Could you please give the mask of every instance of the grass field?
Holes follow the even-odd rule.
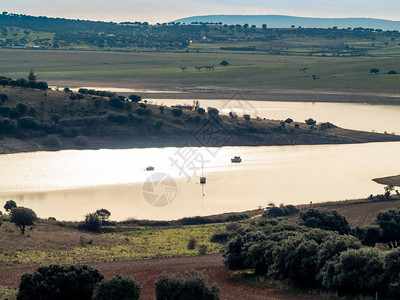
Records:
[[[31,230],[27,230],[26,234],[22,235],[18,228],[9,223],[4,223],[0,228],[1,235],[0,240],[0,266],[37,265],[45,265],[55,263],[80,263],[138,259],[196,255],[200,253],[197,247],[193,250],[188,250],[187,246],[190,238],[196,239],[198,245],[208,245],[207,254],[221,252],[222,245],[209,242],[213,233],[222,232],[226,229],[223,224],[167,227],[119,227],[117,232],[98,234],[93,234],[59,226],[47,221],[41,221]]]
[[[1,74],[15,78],[26,77],[31,67],[37,72],[40,80],[60,83],[77,82],[83,85],[88,83],[111,86],[162,88],[169,89],[179,89],[195,87],[225,88],[268,89],[297,89],[345,91],[400,93],[400,75],[386,75],[391,69],[400,72],[400,63],[395,50],[393,56],[383,55],[372,57],[319,57],[298,55],[292,56],[243,53],[230,53],[226,51],[219,51],[206,53],[202,52],[177,53],[169,52],[139,52],[133,53],[89,51],[59,51],[0,49],[0,56]],[[216,66],[215,71],[197,70],[193,67],[206,65]],[[378,68],[381,72],[377,75],[370,74],[370,68]],[[227,67],[223,67],[218,64],[225,59],[231,64]],[[188,67],[184,73],[181,69],[182,65]],[[298,70],[305,67],[309,68],[304,72]],[[314,74],[317,79],[312,79]]]

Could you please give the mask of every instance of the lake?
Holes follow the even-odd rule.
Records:
[[[350,129],[369,131],[395,133],[400,134],[400,106],[390,105],[381,105],[342,103],[306,102],[270,101],[251,101],[243,100],[243,96],[238,96],[234,99],[230,100],[198,100],[203,108],[214,107],[220,110],[221,113],[227,114],[231,111],[235,111],[238,116],[248,114],[262,118],[281,120],[291,118],[295,121],[302,122],[309,118],[313,118],[318,122],[330,122],[340,127]],[[193,99],[150,99],[149,102],[157,104],[163,104],[168,106],[186,103],[192,105]]]
[[[112,220],[123,220],[129,218],[168,220],[183,217],[253,209],[271,203],[300,204],[360,198],[383,192],[383,187],[370,179],[400,173],[400,142],[344,145],[245,147],[204,148],[182,148],[66,151],[11,154],[0,156],[0,203],[13,198],[20,206],[31,207],[41,218],[54,217],[60,220],[82,220],[85,214],[104,207],[112,212]],[[236,164],[229,162],[234,155],[240,155],[244,161]],[[202,174],[208,179],[205,185],[198,184]],[[155,171],[144,171],[147,166],[153,166]]]

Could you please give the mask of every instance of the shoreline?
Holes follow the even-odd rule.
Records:
[[[110,90],[115,89],[117,93],[126,96],[134,93],[139,94],[145,99],[184,99],[199,100],[235,99],[240,96],[243,100],[256,101],[276,101],[299,102],[317,102],[340,103],[358,103],[371,104],[394,105],[400,105],[400,94],[395,92],[383,92],[343,91],[321,90],[317,89],[313,90],[285,89],[249,89],[213,86],[183,86],[161,85],[150,85],[127,82],[108,82],[90,81],[86,82],[72,81],[49,81],[49,85],[54,86],[74,88],[87,87],[92,87],[98,90]],[[128,89],[132,91],[121,92],[118,90]]]
[[[345,137],[335,136],[336,139],[324,139],[324,137],[320,137],[319,142],[314,139],[298,141],[279,139],[279,136],[273,137],[269,139],[260,139],[250,138],[246,139],[237,137],[230,140],[225,145],[200,144],[192,142],[193,136],[183,136],[177,139],[161,138],[151,137],[146,140],[142,139],[140,141],[135,137],[122,137],[114,138],[106,137],[102,138],[96,137],[89,137],[89,142],[88,146],[79,146],[74,143],[72,138],[60,138],[60,147],[55,148],[44,146],[41,139],[20,140],[16,138],[5,138],[0,141],[0,155],[8,154],[27,153],[43,151],[54,152],[66,150],[72,150],[131,149],[161,148],[172,147],[176,148],[183,147],[251,147],[274,146],[290,146],[335,145],[360,144],[373,143],[400,142],[400,136],[388,134],[374,133],[336,128],[337,131],[361,136],[355,136]]]

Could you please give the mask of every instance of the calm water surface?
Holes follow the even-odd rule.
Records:
[[[230,100],[199,100],[202,108],[214,107],[219,109],[222,113],[227,114],[231,111],[235,111],[240,116],[246,113],[251,115],[269,119],[284,120],[291,117],[294,121],[302,122],[310,117],[320,122],[330,122],[340,127],[357,130],[383,132],[400,134],[400,106],[387,105],[353,104],[351,103],[289,102]],[[168,106],[186,103],[191,105],[194,100],[184,99],[150,99],[151,103],[164,104]]]
[[[202,215],[251,209],[266,205],[270,202],[290,204],[331,201],[357,198],[383,192],[383,187],[371,181],[372,178],[397,174],[400,169],[400,142],[350,145],[248,147],[227,147],[219,149],[191,148],[179,148],[43,152],[0,155],[0,204],[12,198],[21,206],[31,207],[40,217],[55,217],[60,220],[82,220],[85,213],[101,208],[110,209],[113,220],[122,220],[130,217],[167,220],[188,216]],[[170,205],[163,207],[154,207],[147,202],[148,194],[143,194],[144,181],[156,173],[168,174],[176,182],[176,196]],[[165,185],[157,185],[153,192],[154,196],[166,193]],[[238,154],[244,159],[241,164],[232,164],[229,159]],[[178,159],[189,153],[196,157],[184,163]],[[207,184],[199,185],[199,178],[202,173],[207,177]],[[172,160],[179,160],[182,170],[172,164]],[[144,171],[146,167],[151,165],[155,167],[155,171]]]

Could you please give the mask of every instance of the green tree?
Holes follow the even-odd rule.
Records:
[[[83,223],[79,225],[79,229],[94,232],[99,232],[101,227],[102,223],[99,217],[96,213],[90,213],[85,216],[85,219]]]
[[[381,71],[380,70],[376,68],[372,68],[370,71],[370,74],[372,74],[372,73],[376,75],[377,74]]]
[[[10,222],[15,223],[15,225],[21,229],[21,233],[24,234],[25,232],[25,227],[33,225],[35,220],[37,219],[37,217],[34,211],[28,208],[22,207],[16,207],[11,209],[11,215]]]
[[[156,289],[156,300],[179,300],[183,299],[198,300],[220,300],[219,292],[220,294],[219,288],[215,285],[209,286],[207,282],[207,278],[201,273],[194,270],[185,273],[183,278],[178,275],[172,276],[170,277],[164,273],[160,275],[157,279],[155,283]]]
[[[35,83],[37,79],[37,74],[35,74],[32,68],[31,68],[30,72],[28,76],[28,80],[29,82],[33,82]]]
[[[313,228],[318,228],[331,231],[336,231],[340,234],[346,234],[350,232],[350,227],[346,218],[335,211],[322,211],[315,209],[309,209],[309,210],[301,212],[300,215],[302,225]]]
[[[225,60],[224,60],[220,62],[220,65],[224,67],[228,66],[229,64],[230,63]]]
[[[26,274],[21,277],[17,299],[22,300],[40,299],[43,300],[62,300],[71,299],[90,300],[92,299],[93,291],[97,284],[104,278],[98,270],[85,266],[69,266],[51,265],[44,267],[40,267],[32,274]]]
[[[387,278],[389,279],[390,283],[398,287],[399,289],[400,285],[400,249],[398,248],[393,250],[386,254],[385,260],[386,272]]]
[[[13,200],[9,200],[5,203],[4,208],[7,212],[10,212],[12,209],[17,207],[17,205],[15,201]]]
[[[380,250],[373,248],[362,248],[357,250],[351,249],[341,253],[338,259],[328,262],[321,271],[322,286],[331,289],[336,289],[342,293],[354,294],[358,293],[373,294],[379,291],[384,291],[388,288],[386,273],[385,274],[384,256]]]
[[[378,213],[376,220],[376,224],[381,228],[382,233],[380,241],[386,244],[388,248],[397,248],[400,244],[400,209],[392,209],[390,210],[382,211]]]
[[[109,279],[105,279],[100,282],[96,287],[93,292],[93,300],[139,300],[141,291],[141,285],[135,281],[132,277],[119,274]]]
[[[103,208],[98,210],[95,213],[100,219],[102,222],[102,223],[106,222],[109,218],[111,214],[111,212],[106,209]]]

